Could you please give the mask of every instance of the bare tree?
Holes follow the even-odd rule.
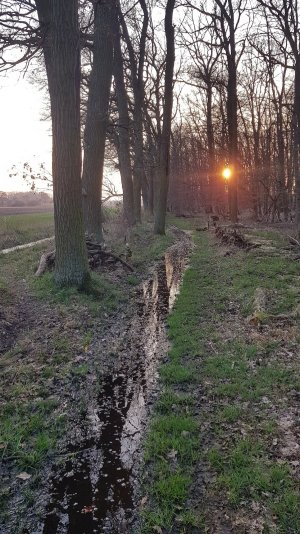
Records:
[[[297,231],[300,236],[300,142],[300,33],[299,10],[298,0],[268,0],[268,3],[264,0],[257,0],[259,5],[263,7],[272,18],[276,31],[272,32],[272,36],[280,47],[285,47],[285,39],[288,44],[293,61],[293,65],[295,73],[294,80],[294,106],[293,121],[294,143],[294,163],[295,181],[296,203],[296,219]],[[282,42],[282,36],[285,38]]]
[[[175,57],[175,45],[173,19],[173,15],[175,4],[175,0],[168,0],[166,5],[165,20],[166,51],[165,72],[164,96],[163,115],[163,123],[162,130],[159,142],[160,146],[159,162],[157,180],[157,189],[158,187],[155,209],[154,232],[157,234],[164,234],[165,232],[167,201],[169,181],[170,161],[170,144],[172,116],[173,94],[173,80]]]
[[[78,18],[78,0],[36,0],[36,6],[41,28],[41,36],[48,81],[51,104],[52,130],[53,136],[53,188],[55,223],[56,257],[55,268],[55,280],[60,285],[71,285],[82,286],[89,276],[88,269],[87,254],[85,244],[82,211],[81,172],[80,100],[80,36]]]
[[[136,222],[141,222],[141,192],[143,192],[143,198],[145,206],[148,207],[148,186],[144,166],[143,143],[143,116],[144,94],[144,70],[145,54],[149,17],[147,5],[145,0],[138,0],[143,14],[143,20],[138,43],[138,52],[134,50],[133,40],[130,35],[125,18],[122,13],[120,5],[119,6],[120,20],[124,37],[128,51],[131,83],[133,92],[133,150],[134,154],[133,171],[134,205],[135,217]]]
[[[113,70],[116,94],[118,113],[117,136],[117,147],[123,194],[123,207],[125,219],[129,225],[133,225],[135,221],[132,171],[131,158],[130,120],[128,106],[128,97],[125,83],[123,58],[121,46],[121,40],[119,18],[119,11],[116,9],[114,24],[114,48],[115,52],[114,59],[114,68]]]
[[[98,241],[102,240],[101,196],[102,192],[105,145],[113,65],[113,21],[115,6],[115,0],[103,0],[94,4],[94,12],[93,62],[89,80],[89,87],[84,138],[84,155],[82,179],[84,216],[85,228],[89,235],[93,235]]]
[[[80,100],[80,83],[81,79],[80,58],[79,0],[40,0],[32,1],[6,0],[1,5],[0,26],[1,67],[7,69],[22,63],[27,65],[33,56],[42,52],[46,68],[51,105],[53,148],[53,188],[55,227],[56,251],[55,279],[58,284],[82,286],[89,277],[87,255],[85,244],[82,211],[81,176]]]

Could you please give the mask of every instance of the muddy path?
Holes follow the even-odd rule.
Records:
[[[157,264],[148,280],[141,284],[136,291],[133,313],[129,323],[116,343],[115,350],[117,357],[112,368],[101,376],[97,394],[90,397],[87,410],[77,425],[75,434],[66,446],[62,457],[68,459],[62,463],[53,465],[49,480],[45,511],[38,524],[22,532],[50,534],[87,534],[95,532],[121,533],[134,532],[137,528],[137,505],[139,494],[139,473],[142,457],[142,442],[152,404],[158,389],[158,366],[160,361],[166,354],[168,346],[165,330],[166,317],[173,305],[176,298],[191,246],[191,240],[187,234],[181,233],[179,241],[167,251],[163,260]],[[101,366],[101,355],[99,350],[98,359]]]

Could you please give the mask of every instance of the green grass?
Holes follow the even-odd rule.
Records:
[[[46,273],[40,278],[32,279],[31,285],[36,295],[40,298],[57,305],[61,304],[68,306],[84,305],[87,306],[92,315],[96,317],[105,312],[112,313],[116,311],[121,304],[127,302],[127,297],[121,286],[118,288],[115,283],[108,281],[103,274],[91,273],[91,279],[88,286],[83,290],[79,290],[73,287],[68,287],[58,288],[54,282],[52,273]]]
[[[278,403],[280,407],[289,402],[290,392],[299,391],[299,364],[297,360],[287,361],[276,356],[282,344],[272,329],[272,315],[293,313],[300,301],[299,265],[283,255],[263,255],[258,248],[246,254],[241,252],[225,257],[218,254],[210,235],[198,232],[194,237],[196,245],[178,298],[173,311],[168,320],[168,334],[171,344],[168,363],[160,367],[160,376],[164,389],[158,401],[146,445],[145,459],[150,466],[151,477],[145,490],[150,497],[150,504],[144,512],[143,532],[152,532],[156,526],[172,533],[180,509],[180,515],[192,518],[191,523],[198,518],[199,533],[209,528],[214,497],[218,502],[222,494],[224,509],[249,508],[253,500],[266,507],[265,528],[268,529],[268,517],[273,516],[279,533],[300,533],[300,494],[298,482],[285,458],[279,464],[270,451],[270,444],[279,433],[277,422],[269,413],[270,407]],[[248,340],[246,331],[236,325],[228,309],[234,304],[241,322],[247,325],[247,318],[252,312],[256,287],[263,287],[267,294],[266,335]],[[207,487],[208,502],[197,503],[197,511],[186,507],[195,466],[200,457],[216,480]],[[199,382],[208,400],[201,403],[201,416],[193,416],[196,388]],[[285,240],[269,232],[266,236],[279,249]],[[209,445],[205,445],[206,454],[201,448],[202,439],[206,436],[201,424],[210,429]],[[187,421],[195,427],[180,435],[179,427]],[[295,343],[295,339],[287,337],[284,346]],[[187,228],[189,222],[183,221],[180,226]],[[174,430],[174,419],[179,418]],[[266,405],[262,399],[269,399]]]
[[[275,463],[270,459],[266,461],[268,454],[263,445],[257,441],[245,439],[235,443],[230,450],[225,452],[211,449],[207,457],[218,474],[217,484],[219,491],[226,490],[229,503],[234,507],[238,507],[241,501],[252,499],[256,501],[262,501],[269,506],[270,510],[277,515],[281,532],[299,532],[300,522],[299,510],[300,502],[300,495],[296,488],[289,468],[287,464],[280,465]]]
[[[56,442],[58,437],[62,432],[64,422],[64,418],[55,416],[55,411],[59,402],[50,399],[43,401],[24,403],[13,401],[6,404],[2,411],[1,416],[0,444],[2,444],[3,456],[6,460],[12,460],[22,470],[30,470],[35,469],[41,465],[42,461],[54,451]]]
[[[137,272],[143,274],[148,271],[150,265],[155,261],[161,259],[165,251],[174,241],[174,236],[167,228],[166,235],[159,236],[154,235],[152,225],[147,223],[143,223],[132,230],[130,237],[132,252],[132,256],[131,261],[134,268]],[[129,283],[132,283],[133,277],[129,274]]]
[[[48,237],[51,237],[54,233],[54,224],[53,213],[39,213],[35,214],[31,214],[0,216],[0,249],[9,248],[21,244],[27,243]]]

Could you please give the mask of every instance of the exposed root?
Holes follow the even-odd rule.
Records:
[[[119,262],[123,267],[132,272],[134,271],[133,267],[119,256],[111,252],[104,250],[103,245],[100,244],[87,239],[86,242],[88,256],[88,260],[90,268],[94,270],[101,265],[114,265]],[[55,255],[56,253],[54,249],[53,251],[43,254],[40,260],[38,268],[34,276],[40,277],[46,270],[52,270],[55,264]]]

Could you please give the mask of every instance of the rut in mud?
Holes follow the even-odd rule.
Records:
[[[149,405],[153,402],[157,380],[157,368],[160,357],[166,353],[167,347],[165,331],[165,319],[175,300],[186,263],[190,245],[190,240],[186,235],[183,240],[168,250],[163,261],[159,263],[150,279],[139,288],[137,294],[138,307],[119,348],[118,360],[113,372],[103,377],[98,397],[85,416],[85,422],[89,422],[89,430],[86,438],[77,443],[70,443],[66,452],[70,459],[62,466],[56,466],[51,479],[49,503],[43,523],[38,531],[44,534],[87,534],[95,532],[132,532],[133,524],[136,519],[137,481],[138,471],[141,458],[141,441],[149,413]]]

